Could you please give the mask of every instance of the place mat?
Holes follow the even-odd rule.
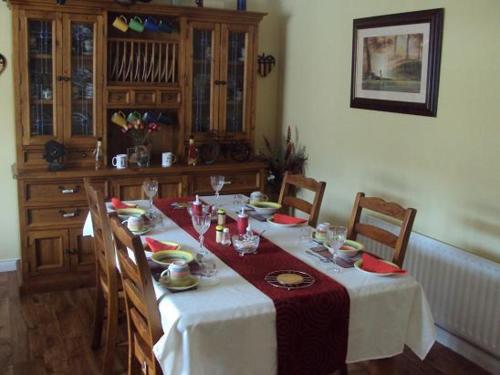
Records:
[[[352,257],[348,257],[337,254],[336,259],[336,264],[343,268],[353,268],[355,262],[361,258],[361,251],[358,254]],[[321,245],[310,248],[310,250],[327,259],[332,260],[333,256],[324,245]]]
[[[344,366],[347,352],[350,300],[346,289],[331,278],[303,262],[265,238],[261,238],[258,254],[242,257],[231,247],[225,247],[215,242],[215,231],[213,225],[205,235],[205,246],[220,259],[272,300],[276,310],[276,326],[278,369],[278,374],[328,374]],[[302,271],[312,276],[317,281],[310,287],[291,291],[274,287],[265,281],[265,276],[271,272],[283,269]],[[172,199],[160,199],[155,201],[155,206],[197,240],[198,236],[192,225],[188,211],[171,208]],[[226,226],[230,228],[231,233],[237,233],[235,221],[227,217]],[[193,199],[185,198],[187,202]]]

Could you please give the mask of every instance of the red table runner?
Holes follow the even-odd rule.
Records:
[[[298,259],[265,238],[261,238],[258,253],[241,257],[232,246],[226,247],[215,242],[215,226],[213,224],[205,236],[205,247],[271,299],[276,308],[276,323],[278,370],[279,374],[315,375],[328,374],[342,367],[346,362],[350,300],[347,291],[342,285]],[[306,272],[315,278],[316,282],[310,288],[288,290],[271,286],[264,279],[269,272],[288,269]],[[171,205],[174,201],[178,202],[178,199],[160,199],[155,201],[156,207],[197,240],[199,236],[192,225],[190,217],[186,209],[175,209]],[[237,233],[235,221],[228,217],[227,224],[232,234]],[[192,200],[184,197],[183,201]]]

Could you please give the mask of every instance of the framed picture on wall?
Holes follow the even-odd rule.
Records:
[[[436,117],[437,111],[440,64],[444,9],[436,9],[364,18],[353,20],[352,80],[351,87],[351,107]]]

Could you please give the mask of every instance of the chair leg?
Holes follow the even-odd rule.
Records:
[[[340,368],[339,373],[341,375],[348,375],[348,369],[347,364],[345,364]]]
[[[102,288],[99,281],[98,279],[96,290],[96,297],[94,319],[94,329],[91,349],[95,350],[99,348],[101,344],[102,332],[104,319],[105,305],[105,300]]]
[[[107,306],[106,334],[105,339],[105,344],[102,370],[102,374],[112,374],[115,360],[115,351],[117,343],[118,325],[118,308],[116,298],[110,297]]]

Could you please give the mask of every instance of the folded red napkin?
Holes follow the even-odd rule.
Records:
[[[137,206],[134,204],[129,204],[122,202],[119,198],[115,198],[115,197],[111,199],[111,203],[114,209],[115,209],[133,208]]]
[[[384,262],[381,260],[367,253],[362,253],[362,259],[363,261],[362,266],[363,270],[370,272],[379,273],[406,273],[406,271],[397,267]]]
[[[302,218],[299,218],[283,214],[281,214],[277,213],[273,215],[273,222],[280,224],[301,224],[307,222],[307,220]]]
[[[153,253],[160,251],[167,250],[176,250],[178,246],[169,245],[149,237],[146,237],[145,240],[148,246]]]

